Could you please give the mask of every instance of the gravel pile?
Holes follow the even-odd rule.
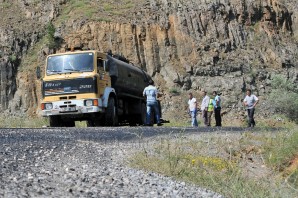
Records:
[[[138,144],[137,140],[123,141],[119,141],[118,136],[123,136],[119,139],[130,135],[123,133],[114,133],[110,131],[114,138],[98,129],[22,129],[17,130],[7,129],[0,129],[0,197],[223,197],[215,193],[181,182],[153,173],[149,173],[127,167],[124,162],[127,157],[138,148]],[[126,130],[122,128],[118,130]]]

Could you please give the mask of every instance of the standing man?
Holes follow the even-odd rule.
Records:
[[[211,117],[214,111],[214,99],[212,98],[210,98],[208,103],[207,112],[207,125],[205,126],[211,126]]]
[[[221,101],[220,94],[216,94],[218,93],[215,91],[213,91],[213,96],[215,97],[213,101],[214,108],[214,112],[215,116],[216,126],[220,127],[222,126],[221,123]]]
[[[207,92],[206,90],[202,90],[203,96],[203,98],[201,106],[202,115],[203,121],[205,126],[208,126],[208,116],[207,116],[209,101],[210,101],[210,97],[208,95],[207,97]]]
[[[260,101],[259,100],[255,95],[251,94],[251,89],[247,89],[246,94],[247,94],[243,102],[244,106],[246,106],[247,111],[248,115],[248,127],[253,127],[255,126],[254,113],[256,104]]]
[[[161,126],[160,115],[157,98],[158,96],[158,91],[156,87],[154,86],[154,82],[151,80],[149,80],[149,86],[146,87],[143,92],[143,96],[147,98],[147,105],[146,103],[147,108],[146,125],[149,126],[151,125],[151,113],[152,109],[154,110],[156,118],[157,124],[159,126]]]
[[[188,102],[189,108],[189,112],[191,116],[192,120],[192,127],[198,127],[198,124],[196,116],[197,116],[197,103],[196,98],[194,98],[192,93],[189,93],[189,98]]]

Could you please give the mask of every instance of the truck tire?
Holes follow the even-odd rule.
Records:
[[[50,115],[49,120],[50,127],[61,127],[62,125],[62,121],[60,117],[61,116],[51,116]]]
[[[63,126],[68,127],[75,127],[75,121],[65,121],[67,122],[63,122]]]
[[[138,118],[137,116],[131,115],[129,119],[129,126],[137,126],[137,122]]]
[[[108,104],[105,115],[105,125],[108,126],[117,126],[118,124],[118,119],[115,100],[113,97],[110,97],[108,101]]]
[[[143,125],[147,124],[146,123],[147,112],[147,108],[145,103],[141,103],[141,110],[140,123],[138,124]]]
[[[104,124],[101,120],[89,119],[91,120],[87,120],[87,121],[86,124],[87,122],[87,127],[93,127],[104,126]]]
[[[95,126],[93,120],[88,120],[86,121],[87,127],[94,127]]]

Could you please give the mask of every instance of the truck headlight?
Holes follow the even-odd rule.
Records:
[[[98,104],[98,99],[92,99],[88,100],[85,100],[84,104],[86,104],[84,105],[89,107],[92,106],[98,106],[99,102]]]
[[[93,106],[93,100],[86,100],[85,102],[85,106]]]
[[[53,104],[51,103],[42,103],[41,105],[41,109],[44,110],[49,110],[53,108]]]
[[[45,109],[48,110],[52,109],[53,108],[53,104],[51,103],[46,103],[45,105]]]

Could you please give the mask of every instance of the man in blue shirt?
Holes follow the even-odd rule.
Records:
[[[222,126],[221,121],[221,101],[220,94],[217,94],[217,91],[213,91],[213,96],[215,97],[213,101],[214,108],[214,112],[215,116],[216,126],[220,127]]]
[[[147,126],[151,125],[151,112],[153,108],[156,117],[156,121],[158,126],[161,126],[160,115],[157,98],[158,96],[158,91],[156,87],[154,86],[154,82],[151,80],[149,80],[149,86],[146,87],[143,92],[143,95],[146,96],[147,100],[147,111],[146,124]]]

